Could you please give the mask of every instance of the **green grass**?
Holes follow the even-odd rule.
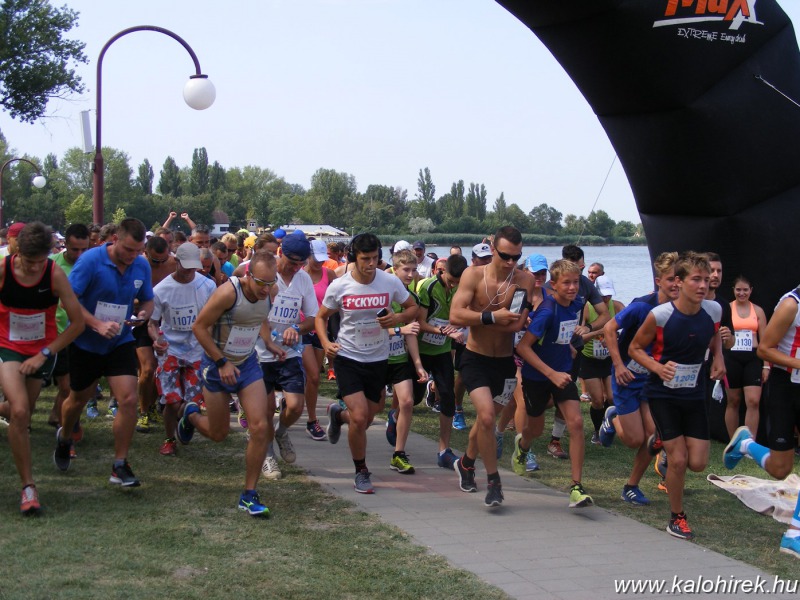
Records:
[[[716,487],[704,479],[708,474],[731,475],[722,462],[723,443],[712,441],[709,466],[703,473],[687,473],[684,505],[691,526],[697,536],[696,543],[784,578],[796,579],[798,570],[798,560],[778,551],[781,537],[787,526],[749,509],[731,494]],[[583,485],[598,506],[649,525],[660,530],[665,528],[670,512],[667,495],[655,489],[659,480],[651,466],[639,486],[652,503],[649,507],[632,507],[620,499],[622,488],[630,472],[634,453],[617,441],[609,448],[591,445],[589,441],[592,429],[587,403],[582,403],[586,436],[586,448]],[[542,468],[530,477],[554,489],[567,492],[572,484],[569,461],[552,458],[545,453],[552,425],[553,409],[546,413],[546,425],[542,437],[534,441],[532,447]],[[421,405],[415,408],[412,430],[431,439],[438,439],[438,415]],[[509,471],[503,477],[518,477],[509,470],[515,431],[507,431],[504,437],[504,450],[500,465]],[[768,475],[751,460],[745,458],[735,472],[768,479]],[[468,431],[452,431],[451,446],[461,452],[466,448]],[[474,423],[475,411],[467,398],[464,407],[468,426]],[[562,445],[568,450],[568,433],[562,440]]]
[[[283,480],[259,484],[262,495],[274,512],[270,520],[253,519],[235,508],[243,482],[245,440],[242,433],[232,433],[224,443],[214,444],[201,438],[179,451],[177,459],[158,455],[163,433],[136,434],[131,454],[133,467],[145,485],[127,491],[108,484],[112,444],[111,421],[103,417],[86,423],[86,436],[78,446],[78,456],[68,474],[57,472],[51,461],[55,431],[45,423],[52,400],[52,387],[44,393],[33,419],[34,474],[45,511],[39,518],[19,516],[19,480],[7,445],[7,428],[0,429],[0,543],[4,577],[0,583],[0,598],[234,598],[257,597],[286,598],[506,598],[502,592],[481,582],[475,575],[455,570],[448,562],[411,543],[406,534],[327,492],[296,468],[285,466]]]

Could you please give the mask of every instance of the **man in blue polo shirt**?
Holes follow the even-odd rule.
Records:
[[[94,396],[98,379],[104,375],[119,406],[113,426],[115,440],[115,455],[110,482],[125,487],[134,487],[140,484],[127,461],[128,450],[134,433],[137,417],[137,357],[131,326],[148,321],[154,307],[150,265],[142,255],[145,244],[145,226],[136,218],[126,218],[120,224],[112,242],[87,251],[75,265],[69,279],[83,309],[86,325],[85,332],[75,340],[70,349],[70,394],[62,408],[62,427],[58,429],[54,461],[58,469],[66,471],[70,465],[71,431],[86,404]],[[134,314],[134,300],[139,302]],[[61,437],[64,431],[68,439]]]

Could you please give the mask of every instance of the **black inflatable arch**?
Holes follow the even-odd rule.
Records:
[[[734,277],[742,272],[755,284],[754,299],[770,313],[779,296],[800,283],[800,238],[797,219],[800,208],[800,109],[765,83],[773,85],[791,98],[800,99],[800,54],[791,21],[774,0],[496,0],[534,32],[565,69],[593,109],[609,137],[630,182],[652,256],[666,250],[717,251],[724,262],[723,291],[728,298]]]

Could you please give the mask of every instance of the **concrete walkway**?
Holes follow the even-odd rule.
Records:
[[[771,590],[775,577],[755,568],[630,519],[600,508],[568,509],[568,495],[516,475],[501,465],[505,501],[501,508],[489,509],[483,505],[486,477],[479,460],[477,466],[478,494],[460,492],[456,473],[436,466],[437,443],[412,432],[406,447],[417,473],[404,476],[388,468],[393,449],[386,441],[383,422],[377,422],[369,429],[367,457],[376,494],[360,495],[353,490],[353,466],[347,442],[346,424],[338,445],[313,441],[304,433],[305,419],[301,419],[290,431],[297,455],[297,465],[307,470],[310,477],[334,493],[379,516],[381,520],[408,533],[414,542],[447,559],[455,566],[473,572],[487,582],[503,590],[514,599],[542,599],[598,600],[621,597],[622,593],[615,591],[615,580],[664,580],[669,589],[675,578],[718,581],[745,580],[757,582],[760,577]],[[638,598],[656,598],[677,593],[652,591],[626,594]],[[739,593],[710,593],[710,597],[751,598],[756,594]],[[320,397],[320,424],[327,425],[324,409],[328,402]],[[797,594],[770,594],[770,598],[797,598]]]

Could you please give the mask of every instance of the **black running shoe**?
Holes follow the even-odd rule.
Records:
[[[497,481],[498,482],[489,482],[487,486],[487,493],[485,499],[485,505],[488,507],[496,507],[501,505],[504,499],[501,482]]]
[[[70,451],[73,443],[71,438],[67,441],[62,441],[59,435],[63,429],[60,426],[56,433],[56,438],[57,442],[53,457],[54,463],[59,470],[65,472],[69,469],[71,461],[71,455]]]
[[[112,474],[109,480],[110,483],[121,485],[123,487],[137,487],[140,485],[140,481],[135,476],[127,460],[119,467],[112,466]]]
[[[463,467],[461,457],[455,461],[455,469],[459,478],[460,489],[465,492],[470,493],[477,492],[477,487],[475,479],[475,469]]]

